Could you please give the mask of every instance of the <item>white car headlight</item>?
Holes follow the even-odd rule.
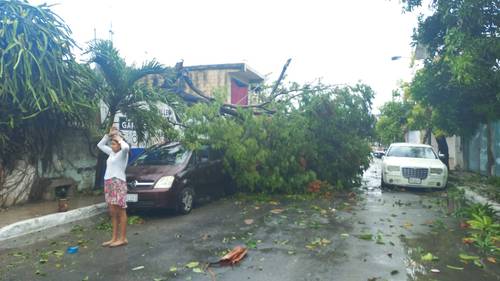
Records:
[[[388,170],[386,171],[395,172],[400,170],[400,168],[401,167],[397,166],[388,165],[386,169]]]
[[[160,188],[167,189],[171,188],[172,185],[174,181],[174,176],[167,176],[160,178],[154,186],[154,189]]]
[[[431,174],[438,174],[438,175],[443,173],[443,169],[441,168],[431,168],[430,171]]]

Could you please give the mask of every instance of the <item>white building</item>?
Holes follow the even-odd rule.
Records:
[[[447,137],[446,140],[448,145],[449,159],[449,165],[451,170],[461,169],[464,168],[463,149],[462,139],[458,136],[453,136],[451,137]],[[421,144],[425,142],[424,141],[425,131],[413,130],[405,133],[405,141],[409,143]],[[435,137],[432,133],[431,140],[431,145],[438,153],[438,145]]]

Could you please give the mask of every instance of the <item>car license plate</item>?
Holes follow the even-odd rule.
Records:
[[[410,184],[421,184],[421,179],[417,178],[410,178],[408,179]]]
[[[127,194],[126,197],[126,202],[137,202],[138,200],[138,194]]]

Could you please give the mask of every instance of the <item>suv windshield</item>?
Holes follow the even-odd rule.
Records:
[[[437,159],[437,158],[434,152],[431,148],[425,147],[421,147],[401,146],[393,146],[395,147],[391,147],[387,154],[388,157],[399,157],[418,158],[433,159]]]
[[[174,146],[165,146],[155,147],[147,150],[136,159],[132,164],[132,166],[145,165],[178,165],[184,162],[188,156],[188,152],[185,148],[180,145]]]

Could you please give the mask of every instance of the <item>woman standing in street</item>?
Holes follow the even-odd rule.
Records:
[[[109,133],[104,136],[97,146],[100,150],[109,155],[106,164],[106,169],[104,177],[104,186],[105,200],[108,205],[113,230],[111,240],[103,243],[102,246],[117,247],[127,245],[126,232],[127,220],[126,207],[127,209],[126,200],[127,189],[125,171],[128,160],[129,145],[121,138],[116,128],[112,127]],[[111,140],[111,147],[106,144]]]

